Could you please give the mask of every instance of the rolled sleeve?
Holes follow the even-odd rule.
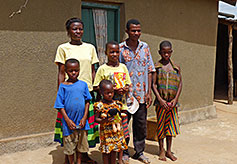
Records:
[[[57,49],[56,56],[55,57],[55,61],[54,61],[56,64],[59,63],[65,64],[65,60],[66,56],[65,58],[65,52],[61,46],[60,45]]]

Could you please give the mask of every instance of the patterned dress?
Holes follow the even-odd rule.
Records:
[[[124,150],[128,148],[123,134],[123,130],[121,128],[121,131],[113,132],[112,124],[111,122],[108,122],[100,124],[100,145],[99,150],[103,153],[109,154],[112,150],[113,151],[119,152],[120,150]],[[97,102],[94,104],[94,108],[95,112],[99,112],[101,114],[103,113],[107,114],[109,110],[115,108],[119,110],[119,112],[122,106],[122,103],[118,101],[112,101],[114,102],[110,104],[106,104],[100,101],[101,102]]]
[[[163,66],[160,62],[155,66],[157,75],[157,89],[160,95],[165,101],[169,102],[174,99],[177,93],[181,78],[180,74],[179,73],[179,67],[174,64],[174,62],[170,61],[172,66],[174,70],[169,72],[167,72],[161,67]],[[177,104],[174,108],[170,108],[169,110],[167,110],[160,106],[156,97],[154,104],[156,106],[157,120],[157,133],[158,139],[162,139],[166,137],[167,136],[171,136],[175,137],[176,135],[180,134],[180,131],[178,117]]]

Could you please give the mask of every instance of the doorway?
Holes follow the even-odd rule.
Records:
[[[224,24],[219,23],[218,26],[217,45],[216,56],[215,79],[214,98],[216,100],[228,100],[228,49],[229,43],[228,30],[228,26]],[[232,52],[233,52],[232,58],[233,62],[233,68],[234,88],[234,93],[235,99],[236,101],[237,91],[236,85],[237,81],[237,47],[235,46],[237,43],[237,31],[233,29],[233,48]]]

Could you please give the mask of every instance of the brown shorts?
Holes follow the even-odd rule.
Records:
[[[78,152],[87,152],[89,151],[89,147],[87,139],[87,131],[85,130],[75,130],[71,135],[67,136],[63,136],[64,152],[64,154],[68,155],[72,155],[73,154],[77,151]]]

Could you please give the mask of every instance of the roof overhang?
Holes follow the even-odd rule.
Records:
[[[237,0],[219,0],[225,2],[234,6],[236,5],[236,2]]]
[[[220,24],[223,24],[229,26],[227,25],[231,25],[235,31],[236,29],[237,31],[237,20],[226,19],[224,18],[220,18],[218,19]]]

